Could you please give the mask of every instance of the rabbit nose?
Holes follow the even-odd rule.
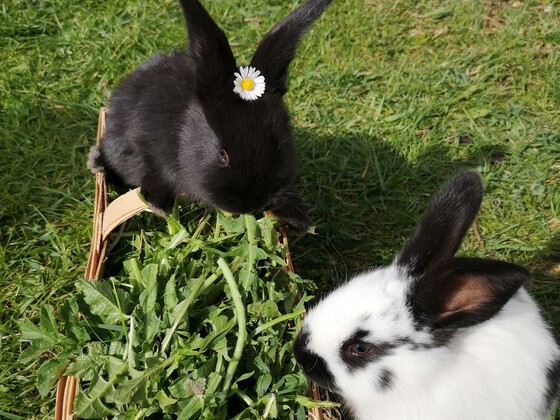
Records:
[[[306,348],[308,341],[308,334],[305,332],[301,332],[298,336],[295,343],[294,348],[295,359],[301,366],[307,376],[320,386],[326,389],[329,389],[336,392],[337,388],[334,377],[323,358]]]
[[[295,353],[295,357],[297,361],[302,367],[306,375],[312,380],[320,386],[326,389],[336,392],[337,388],[334,377],[323,358],[306,349],[303,349]]]

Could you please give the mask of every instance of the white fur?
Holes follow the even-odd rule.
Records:
[[[350,371],[341,359],[339,353],[342,343],[359,328],[371,332],[366,340],[375,343],[390,343],[405,337],[416,344],[431,345],[432,338],[428,331],[415,331],[411,313],[406,304],[409,282],[395,264],[359,275],[327,296],[307,313],[303,329],[309,334],[308,349],[324,359],[334,377],[341,394],[358,419],[395,420],[518,420],[547,419],[547,413],[542,413],[546,389],[546,367],[556,358],[560,357],[560,352],[536,305],[523,288],[491,319],[480,324],[459,330],[449,342],[440,347],[424,348],[410,344],[401,345],[367,366]],[[385,368],[394,375],[387,390],[379,388],[380,373]]]
[[[104,170],[103,166],[98,166],[97,162],[100,156],[100,152],[98,146],[92,146],[89,151],[88,158],[86,165],[89,170],[93,173],[95,174]]]

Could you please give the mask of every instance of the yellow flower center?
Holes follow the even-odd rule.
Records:
[[[244,90],[249,91],[253,90],[255,84],[253,80],[249,78],[245,78],[242,82],[241,85]]]

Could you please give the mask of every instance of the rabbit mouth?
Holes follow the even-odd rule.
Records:
[[[216,207],[224,211],[234,214],[255,214],[264,211],[264,206],[260,205],[246,205],[238,203],[226,203],[222,206],[218,204]]]
[[[216,193],[207,201],[216,208],[220,209],[220,210],[234,214],[251,214],[261,212],[265,209],[265,200],[260,197],[256,197],[250,196],[242,191],[229,189],[227,190],[220,190]]]

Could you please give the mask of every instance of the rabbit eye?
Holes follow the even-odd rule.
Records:
[[[351,355],[356,356],[364,356],[368,355],[372,353],[374,349],[374,346],[370,344],[366,343],[356,343],[354,344],[353,344],[348,347],[348,351]]]
[[[220,148],[219,153],[219,157],[220,161],[224,164],[226,164],[229,162],[229,158],[227,153],[224,148]]]

